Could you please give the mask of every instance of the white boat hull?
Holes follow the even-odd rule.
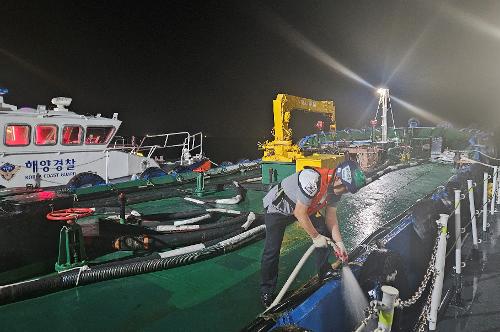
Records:
[[[103,151],[71,152],[28,154],[21,154],[0,156],[0,185],[7,188],[14,187],[24,187],[28,185],[43,187],[47,187],[65,185],[77,174],[85,172],[92,172],[100,176],[106,180],[110,180],[130,177],[135,174],[139,174],[149,167],[160,167],[153,159],[134,154],[114,150],[108,151]]]

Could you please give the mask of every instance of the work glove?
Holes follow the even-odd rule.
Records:
[[[338,241],[340,242],[335,242],[336,247],[335,248],[335,255],[343,262],[347,262],[348,260],[348,254],[343,243],[343,242]]]
[[[328,245],[328,240],[329,240],[326,236],[319,234],[316,237],[312,238],[313,244],[316,248],[326,248]]]

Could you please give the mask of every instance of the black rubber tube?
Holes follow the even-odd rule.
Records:
[[[230,220],[206,225],[200,225],[198,229],[184,231],[180,232],[178,231],[162,234],[149,234],[148,237],[152,238],[154,241],[152,248],[159,250],[167,248],[176,248],[220,238],[228,234],[233,233],[241,228],[241,227],[247,220],[249,213],[231,219]],[[262,224],[264,218],[256,217],[251,228]]]
[[[80,285],[84,285],[102,281],[164,270],[193,263],[204,260],[233,251],[264,237],[264,227],[255,232],[244,237],[237,242],[223,245],[219,243],[199,251],[179,255],[174,257],[150,259],[146,257],[142,260],[126,261],[110,266],[97,266],[87,270],[74,270],[63,272],[59,274],[29,281],[0,287],[0,305],[38,296],[55,291],[71,288]]]
[[[197,243],[208,241],[222,237],[226,234],[231,233],[241,228],[241,224],[233,224],[231,225],[227,225],[223,228],[217,228],[205,230],[197,232],[177,233],[161,235],[156,235],[150,236],[154,239],[160,242],[165,244],[168,248],[176,248],[185,246]]]
[[[104,267],[108,267],[113,266],[120,265],[126,262],[127,263],[137,262],[155,259],[162,258],[158,252],[147,254],[141,257],[124,258],[109,262],[99,264],[99,266]],[[237,230],[229,233],[227,233],[222,236],[212,240],[201,242],[205,247],[209,247],[215,245],[219,242],[241,234],[247,230],[239,227]],[[256,224],[252,226],[257,226]]]

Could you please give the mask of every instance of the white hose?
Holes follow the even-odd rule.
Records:
[[[188,219],[177,220],[173,222],[174,227],[175,226],[179,226],[184,225],[193,224],[197,222],[211,218],[211,214],[209,213],[196,217]]]
[[[185,200],[192,202],[196,204],[198,204],[202,205],[206,203],[206,202],[199,200],[189,197],[184,197]]]
[[[292,272],[285,284],[275,299],[271,304],[264,312],[265,313],[278,304],[281,300],[295,278],[300,271],[302,267],[315,249],[315,245],[311,245],[308,249]]]
[[[160,225],[156,227],[156,231],[161,232],[180,232],[198,230],[200,227],[200,225],[183,225],[179,226],[169,225]]]
[[[309,257],[315,249],[315,245],[311,245],[307,250],[300,260],[297,265],[294,269],[281,290],[277,296],[268,308],[263,312],[265,313],[275,306],[280,302],[287,291],[291,284],[295,279],[298,274]],[[337,248],[336,244],[332,241],[329,240],[327,243],[335,249]]]
[[[243,195],[237,195],[231,198],[220,199],[216,199],[215,202],[216,204],[220,204],[235,205],[241,202],[243,197],[241,196]]]
[[[246,230],[248,229],[253,222],[254,221],[256,220],[256,216],[254,212],[250,212],[248,216],[247,215],[247,220],[241,227]]]
[[[241,211],[233,210],[218,208],[210,208],[205,210],[208,212],[217,212],[225,214],[241,215],[242,213]]]
[[[171,250],[164,252],[159,253],[159,256],[162,258],[172,257],[188,253],[194,252],[200,250],[205,249],[205,245],[202,243],[198,243],[200,244],[196,244],[179,248],[177,249]]]

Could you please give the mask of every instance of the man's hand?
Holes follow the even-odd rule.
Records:
[[[326,248],[328,245],[328,240],[329,240],[326,236],[319,234],[317,236],[312,238],[313,244],[316,248]]]
[[[348,260],[348,254],[343,243],[343,242],[339,242],[341,241],[335,243],[336,246],[335,251],[336,256],[343,262],[347,262]]]

